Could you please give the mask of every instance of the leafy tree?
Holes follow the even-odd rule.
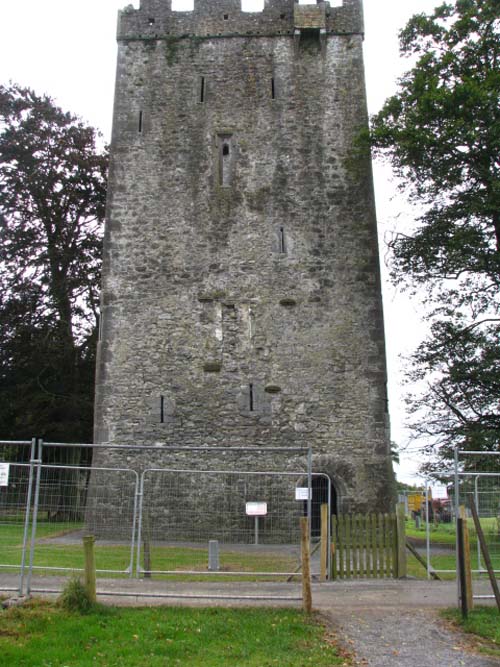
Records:
[[[405,491],[414,492],[425,492],[425,491],[424,487],[415,484],[411,484],[399,481],[397,481],[396,486],[398,493],[404,493]]]
[[[34,435],[61,441],[88,441],[91,436],[96,330],[101,252],[101,233],[105,204],[105,187],[108,158],[106,150],[98,147],[100,140],[95,130],[56,106],[49,97],[36,95],[31,89],[12,85],[0,87],[0,435],[5,438],[28,438]]]
[[[421,212],[413,229],[398,233],[391,240],[393,280],[414,290],[426,290],[431,308],[432,333],[420,346],[412,358],[411,380],[425,381],[426,387],[419,396],[409,396],[410,415],[417,435],[424,437],[428,452],[439,450],[442,458],[448,457],[455,445],[471,449],[500,450],[500,352],[499,347],[500,319],[500,4],[497,0],[458,0],[438,6],[431,15],[420,14],[413,17],[400,34],[401,54],[414,59],[414,67],[401,78],[398,91],[372,120],[371,138],[376,154],[388,157],[411,199]]]
[[[417,436],[429,444],[429,452],[439,445],[440,459],[451,460],[455,446],[474,451],[494,451],[499,449],[500,429],[500,351],[499,346],[500,328],[498,324],[479,321],[481,326],[477,328],[460,325],[453,321],[438,319],[432,325],[430,338],[422,343],[413,356],[413,367],[409,375],[413,382],[425,382],[426,389],[419,395],[408,395],[409,412],[413,417],[413,429]],[[498,468],[498,460],[493,461],[488,456],[483,459],[474,458],[473,465],[485,469],[491,466]],[[424,469],[430,472],[442,469],[442,462],[434,460],[426,463]]]

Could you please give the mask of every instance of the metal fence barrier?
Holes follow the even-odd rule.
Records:
[[[141,476],[136,568],[137,576],[166,575],[244,577],[287,577],[296,575],[300,556],[300,516],[307,516],[307,499],[296,491],[303,488],[304,473],[170,469],[146,469]],[[218,567],[208,567],[210,543],[218,553]],[[315,505],[324,502],[330,507],[330,497],[313,499],[312,514],[316,513]],[[326,477],[312,473],[313,478]]]
[[[30,441],[0,441],[0,549],[1,553],[0,564],[0,571],[19,573],[19,582],[17,586],[3,586],[4,590],[13,591],[21,591],[24,584],[24,574],[27,561],[27,548],[30,527],[29,518],[29,510],[33,493],[34,470],[36,451],[36,440]],[[16,463],[8,463],[12,459]]]
[[[138,472],[129,469],[71,466],[41,465],[38,492],[35,498],[32,520],[35,530],[30,547],[30,567],[27,592],[37,592],[36,588],[31,587],[31,572],[59,573],[75,573],[84,571],[82,540],[83,534],[94,534],[96,538],[96,573],[105,575],[126,574],[132,577],[137,517],[137,499],[139,483]]]
[[[39,578],[53,575],[66,576],[84,571],[82,537],[89,533],[96,536],[97,574],[108,577],[137,577],[197,581],[208,576],[261,577],[292,577],[300,570],[299,518],[319,516],[319,505],[330,500],[330,483],[327,479],[313,499],[312,492],[311,450],[302,448],[232,448],[232,454],[244,452],[248,459],[258,451],[263,453],[260,461],[271,460],[278,453],[297,453],[305,459],[304,469],[299,472],[212,470],[149,468],[140,472],[130,468],[95,466],[91,465],[92,451],[103,446],[43,442],[35,439],[21,442],[0,441],[0,572],[18,573],[17,586],[1,585],[2,590],[15,590],[20,594],[34,592],[60,592]],[[181,457],[209,458],[213,449],[183,447],[159,452],[168,460],[173,451],[182,451]],[[158,447],[114,445],[112,449],[154,451],[154,461],[158,460]],[[150,597],[185,597],[167,589],[162,593],[144,593]],[[208,562],[208,543],[217,546],[217,557]],[[133,595],[118,585],[111,595]],[[300,599],[276,594],[275,600]],[[249,598],[262,599],[258,592]]]
[[[459,515],[459,507],[464,505],[470,537],[472,573],[478,578],[486,574],[476,530],[471,517],[471,499],[474,499],[495,572],[500,574],[500,452],[473,452],[456,449],[453,470],[443,471],[435,475],[446,485],[451,500],[449,511],[449,542],[441,544],[432,538],[435,527],[434,517],[428,500],[425,504],[426,542],[426,550],[429,579],[432,571],[440,574],[456,576],[458,589],[456,529],[456,520]],[[425,498],[429,498],[429,488],[432,484],[431,480],[427,480],[425,486]],[[449,567],[440,567],[435,564],[441,560],[450,561]],[[491,599],[494,595],[474,595],[474,599]]]

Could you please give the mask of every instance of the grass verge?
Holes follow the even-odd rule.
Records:
[[[443,610],[442,616],[464,631],[483,641],[479,642],[477,647],[481,652],[500,657],[500,613],[496,607],[479,607],[469,612],[468,618],[464,621],[459,610],[455,609]]]
[[[33,601],[24,607],[12,608],[1,613],[0,653],[4,667],[64,667],[86,667],[91,665],[130,667],[163,667],[167,665],[188,665],[194,667],[303,667],[310,665],[321,667],[352,664],[347,656],[339,649],[333,636],[314,618],[308,619],[300,611],[279,609],[199,609],[166,607],[146,608],[133,608],[99,607],[84,615],[65,611],[57,605],[41,601]]]
[[[85,566],[82,543],[51,542],[51,540],[81,529],[82,524],[64,524],[39,522],[37,529],[37,541],[34,554],[34,564],[36,568],[73,568],[80,571]],[[232,551],[228,548],[222,549],[220,554],[221,570],[227,572],[249,572],[248,577],[238,577],[224,576],[223,580],[256,581],[251,572],[293,572],[298,564],[296,559],[286,553],[286,549],[280,554],[264,552],[254,552],[251,544],[246,551]],[[151,551],[151,569],[156,570],[186,570],[207,572],[208,558],[208,546],[200,548],[173,546],[152,546]],[[130,564],[131,549],[129,544],[103,545],[96,543],[96,566],[98,570],[108,570],[124,573]],[[17,566],[21,563],[23,529],[23,525],[2,525],[0,527],[0,564]],[[205,581],[209,575],[166,575],[154,574],[155,579],[171,578],[187,581]],[[38,569],[36,574],[47,574],[50,570]],[[110,573],[102,575],[98,571],[98,576],[121,576]],[[211,579],[218,580],[222,578],[218,574]],[[284,578],[277,576],[276,580],[280,581]]]
[[[452,547],[455,543],[456,539],[456,529],[454,523],[441,523],[439,524],[431,524],[430,529],[430,540],[433,545],[448,545]],[[495,545],[500,542],[500,530],[497,518],[491,517],[482,517],[480,520],[486,539],[489,544]],[[424,520],[418,529],[415,526],[415,521],[409,518],[406,522],[406,535],[417,539],[424,543],[426,539],[426,528]],[[470,534],[470,540],[471,546],[477,545],[477,538],[473,518],[468,518],[467,523]]]
[[[433,556],[431,559],[431,564],[434,569],[441,570],[454,570],[456,566],[456,559],[454,553],[450,553],[450,555],[445,555]],[[418,562],[414,556],[407,552],[407,572],[409,576],[420,579],[427,578],[427,573],[425,568]],[[439,572],[439,577],[443,580],[452,580],[456,578],[455,573]]]

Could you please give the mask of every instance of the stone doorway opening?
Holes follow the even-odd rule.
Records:
[[[321,504],[329,504],[329,516],[337,515],[337,495],[335,487],[327,475],[321,474],[312,476],[312,496],[311,519],[311,536],[314,538],[319,538],[321,534]]]
[[[326,473],[313,473],[311,483],[312,492],[311,513],[311,537],[315,540],[320,538],[321,534],[321,506],[325,504],[329,505],[329,517],[336,515],[338,510],[337,504],[338,502],[336,488]],[[307,500],[303,500],[303,516],[308,516]],[[307,479],[303,478],[297,486],[307,487]]]

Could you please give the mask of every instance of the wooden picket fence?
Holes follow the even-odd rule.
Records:
[[[402,575],[398,566],[399,554],[398,523],[396,514],[369,514],[365,515],[339,515],[332,517],[332,570],[331,575],[333,579],[368,578],[378,578],[397,577]]]

